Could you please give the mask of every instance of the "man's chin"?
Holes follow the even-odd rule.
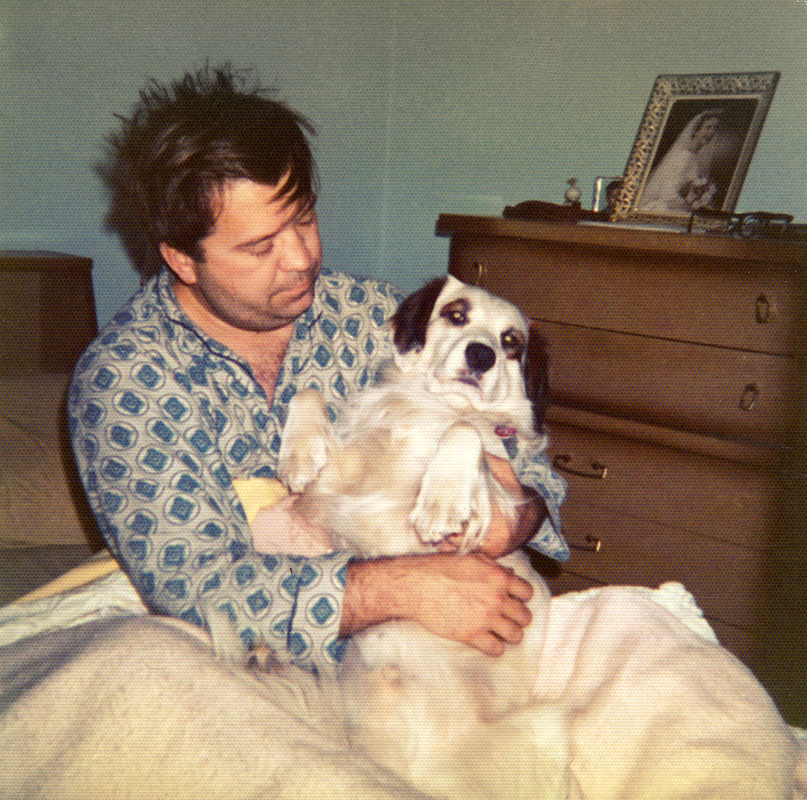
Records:
[[[295,317],[305,312],[310,306],[314,299],[314,283],[304,288],[299,288],[289,289],[287,293],[282,293],[277,297],[281,302],[283,311],[285,316]]]
[[[315,287],[317,277],[319,270],[310,274],[306,274],[297,281],[286,288],[282,289],[278,294],[278,298],[287,303],[291,304],[295,304],[306,301],[310,304],[313,300]]]

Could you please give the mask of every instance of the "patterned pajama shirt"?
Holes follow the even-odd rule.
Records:
[[[289,402],[297,391],[314,386],[324,394],[333,418],[347,398],[371,382],[392,348],[387,322],[401,297],[385,282],[322,271],[312,306],[296,322],[270,404],[246,361],[202,332],[185,314],[176,300],[167,269],[145,285],[104,328],[79,361],[71,384],[68,406],[71,435],[81,477],[104,539],[151,610],[205,626],[206,609],[216,608],[228,614],[247,648],[262,643],[308,669],[329,671],[340,659],[346,643],[338,637],[349,552],[336,552],[313,558],[261,554],[254,550],[243,507],[233,486],[233,479],[273,477]],[[558,510],[565,487],[541,453],[519,453],[513,441],[509,446],[517,476],[543,496],[551,513],[531,545],[552,558],[563,560],[569,555],[559,531]]]

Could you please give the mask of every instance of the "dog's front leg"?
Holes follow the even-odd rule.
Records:
[[[306,389],[293,397],[289,404],[289,410],[278,458],[278,477],[294,492],[300,492],[315,479],[326,462],[331,442],[331,427],[324,398],[321,393],[314,389]]]
[[[488,471],[481,439],[476,429],[470,425],[461,423],[451,427],[442,437],[423,477],[415,506],[409,518],[422,542],[437,543],[453,534],[464,533],[461,552],[469,552],[483,539],[491,519],[491,509],[488,485]]]

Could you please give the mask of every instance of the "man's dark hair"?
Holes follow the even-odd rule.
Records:
[[[230,180],[246,179],[269,186],[283,182],[281,193],[287,201],[314,206],[317,188],[316,170],[308,140],[315,130],[305,118],[274,98],[245,72],[234,72],[228,65],[190,73],[166,87],[153,80],[147,85],[129,117],[120,117],[120,129],[107,138],[107,157],[98,170],[112,194],[107,226],[119,234],[136,267],[147,275],[160,264],[158,245],[163,242],[199,261],[204,258],[200,242],[214,227],[221,188]]]

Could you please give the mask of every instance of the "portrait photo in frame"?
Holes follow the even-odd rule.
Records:
[[[614,209],[621,190],[622,182],[622,175],[618,176],[598,176],[595,178],[592,202],[592,210],[596,212],[605,213],[610,212]]]
[[[700,210],[733,213],[755,148],[779,78],[779,72],[676,75],[661,75],[657,77],[623,176],[622,190],[613,213],[613,221],[658,222],[684,226],[693,212]]]

